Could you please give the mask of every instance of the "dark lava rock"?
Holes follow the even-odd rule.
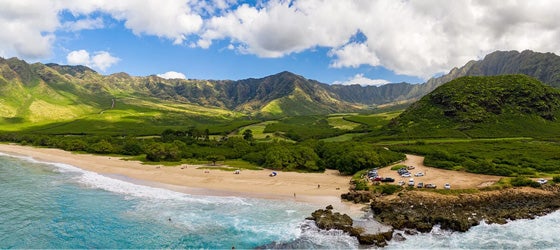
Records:
[[[374,194],[368,191],[353,191],[343,194],[341,194],[341,199],[349,201],[356,203],[369,203],[372,199],[376,198]]]
[[[376,218],[382,223],[388,224],[397,229],[411,228],[421,232],[430,232],[434,225],[439,224],[442,229],[464,232],[473,226],[477,226],[481,220],[490,223],[505,223],[509,220],[532,218],[555,211],[560,208],[560,192],[526,188],[513,188],[504,190],[480,192],[472,194],[444,195],[431,192],[414,191],[402,193],[397,199],[376,199],[370,204]]]
[[[364,228],[360,227],[353,227],[353,221],[349,215],[345,214],[341,214],[338,212],[333,213],[332,206],[329,205],[326,209],[319,209],[313,212],[311,217],[307,218],[315,221],[316,225],[321,229],[327,230],[334,229],[342,230],[352,236],[357,237],[360,244],[367,245],[374,245],[382,247],[387,245],[387,241],[391,240],[393,233],[392,229],[391,231],[375,234],[370,233],[366,232]]]
[[[397,241],[404,241],[407,239],[400,233],[396,233],[393,237],[394,240]]]

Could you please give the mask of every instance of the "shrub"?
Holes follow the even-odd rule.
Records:
[[[356,191],[363,190],[367,191],[369,190],[369,186],[368,186],[367,182],[362,179],[358,180],[356,180],[354,181],[355,185],[355,189]]]
[[[552,181],[556,183],[560,183],[560,176],[554,176],[552,179]]]
[[[515,187],[527,186],[534,187],[539,187],[540,185],[540,184],[526,177],[516,177],[512,179],[511,178],[510,183]]]
[[[383,194],[390,195],[400,191],[404,188],[400,187],[402,186],[390,184],[385,184],[387,185],[381,185],[375,186],[373,191],[376,192]]]
[[[401,164],[397,164],[399,165],[396,165],[392,167],[391,166],[391,170],[395,170],[395,171],[400,169],[402,168],[406,168],[406,166]]]

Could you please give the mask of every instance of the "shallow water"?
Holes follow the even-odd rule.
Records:
[[[153,187],[144,186],[111,178],[63,164],[38,162],[30,158],[17,158],[1,155],[0,160],[0,248],[212,248],[252,248],[269,244],[297,244],[296,240],[305,238],[307,248],[333,247],[338,248],[357,248],[357,242],[347,235],[330,235],[319,230],[301,230],[307,227],[304,220],[316,207],[309,204],[296,202],[234,197],[196,196]]]

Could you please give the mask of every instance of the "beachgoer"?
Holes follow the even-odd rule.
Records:
[[[320,184],[318,184],[318,188],[320,188]]]

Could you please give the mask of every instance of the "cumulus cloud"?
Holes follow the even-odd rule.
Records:
[[[356,67],[362,65],[383,66],[399,74],[418,76],[426,79],[437,73],[446,72],[452,67],[461,65],[495,50],[522,50],[529,49],[540,51],[560,52],[560,46],[557,42],[560,37],[560,28],[556,16],[556,7],[560,2],[543,0],[529,1],[500,1],[496,0],[480,1],[475,0],[433,1],[418,0],[404,1],[385,0],[361,1],[297,0],[291,1],[272,0],[261,6],[243,5],[225,14],[208,19],[198,42],[205,47],[210,46],[213,40],[229,39],[240,52],[253,54],[263,57],[279,57],[318,47],[330,48],[331,67]],[[362,33],[365,39],[358,41],[353,40],[353,34]]]
[[[2,55],[36,58],[48,57],[57,38],[54,34],[58,31],[74,31],[103,28],[103,19],[90,17],[100,13],[105,17],[121,21],[133,34],[156,36],[169,40],[172,44],[186,44],[185,49],[192,47],[210,48],[217,40],[223,40],[240,53],[251,54],[261,57],[275,58],[318,48],[326,48],[331,59],[330,66],[335,68],[356,67],[363,65],[382,66],[396,73],[428,78],[496,50],[530,50],[560,53],[560,26],[556,15],[560,0],[509,0],[412,0],[406,1],[384,0],[278,0],[258,1],[253,5],[233,0],[117,0],[76,1],[72,0],[47,1],[19,0],[0,0],[0,26],[4,29],[0,34],[0,46]],[[70,22],[61,23],[59,14],[66,11],[73,14],[77,19]]]
[[[58,10],[53,2],[49,1],[17,0],[19,1],[0,0],[0,27],[2,27],[2,32],[0,32],[0,46],[3,56],[18,56],[30,59],[35,59],[49,56],[51,52],[51,48],[56,37],[54,33],[59,25],[58,15],[57,17]]]
[[[356,74],[356,75],[346,81],[342,82],[343,81],[337,81],[333,82],[333,84],[344,85],[352,85],[371,86],[379,86],[384,85],[390,83],[389,81],[382,79],[371,79],[366,77],[365,78],[363,74]]]
[[[200,14],[195,12],[192,8],[200,4],[196,1],[174,0],[145,0],[141,1],[133,0],[117,0],[79,1],[65,0],[63,6],[73,13],[87,15],[96,12],[107,13],[115,19],[124,22],[125,27],[129,29],[136,35],[153,35],[171,40],[175,44],[180,44],[184,42],[188,36],[196,33],[202,26],[203,20]]]
[[[70,52],[67,56],[67,63],[71,65],[83,65],[104,71],[108,68],[117,63],[120,59],[109,54],[109,52],[103,51],[99,51],[94,53],[94,55],[90,55],[90,53],[85,50],[74,51]]]
[[[168,71],[168,72],[161,74],[157,74],[157,76],[166,79],[186,79],[186,77],[183,73],[172,71]]]

